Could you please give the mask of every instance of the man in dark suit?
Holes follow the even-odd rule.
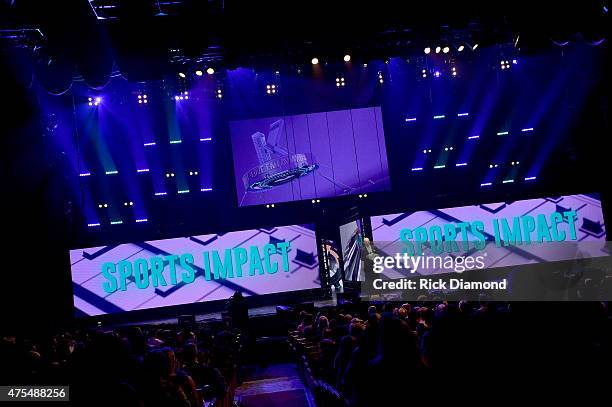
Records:
[[[363,240],[363,245],[361,249],[361,256],[363,277],[364,281],[369,282],[373,281],[374,275],[373,269],[374,265],[374,259],[380,256],[377,248],[371,243],[370,239],[366,237]]]

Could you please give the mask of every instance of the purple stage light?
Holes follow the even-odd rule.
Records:
[[[535,176],[531,176],[529,177],[525,177],[524,180],[527,181],[531,181],[536,179],[536,177]]]
[[[144,173],[149,172],[149,169],[147,168],[143,168],[145,169],[137,169],[137,172],[140,173]]]
[[[100,223],[88,223],[87,226],[90,227],[96,227],[100,226]]]
[[[177,95],[175,97],[176,102],[177,101],[181,98]]]
[[[441,74],[440,71],[436,71],[435,70],[434,75],[436,78],[440,77]]]
[[[209,137],[207,138],[200,138],[200,141],[210,141],[213,139]]]
[[[520,131],[525,132],[530,132],[534,130],[535,129],[531,127],[529,128],[524,128]]]
[[[456,166],[457,167],[467,166],[469,164],[465,162],[461,162],[463,163],[457,163]]]
[[[154,142],[147,142],[149,143],[144,143],[144,145],[145,147],[150,146],[154,146],[157,144]]]
[[[491,186],[492,184],[491,182],[487,182],[485,183],[481,183],[480,185],[481,187],[486,186]]]
[[[136,219],[135,222],[137,223],[141,223],[146,222],[149,220],[146,218],[142,218],[140,219]]]
[[[424,169],[421,167],[415,167],[410,170],[414,171],[421,171]]]
[[[469,116],[469,113],[458,113],[457,116],[460,117],[464,117]]]
[[[471,140],[475,139],[479,139],[479,135],[475,135],[473,136],[469,136],[468,139]]]
[[[157,192],[153,195],[158,196],[163,196],[167,195],[167,192]]]
[[[80,173],[79,176],[82,177],[86,177],[91,175],[91,173],[89,172],[85,172],[87,173]]]
[[[502,183],[505,184],[509,183],[513,183],[515,181],[512,179],[508,179],[510,180],[503,180]]]
[[[413,122],[417,120],[416,117],[411,117],[413,118],[406,118],[405,121],[408,122]]]
[[[437,115],[433,116],[433,119],[444,119],[445,117],[445,115]]]
[[[212,188],[201,188],[200,191],[203,192],[207,192],[212,191]]]
[[[437,165],[432,168],[436,169],[442,169],[446,167],[445,165]]]

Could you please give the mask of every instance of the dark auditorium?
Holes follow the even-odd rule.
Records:
[[[612,363],[612,245],[606,240],[612,205],[609,95],[611,70],[608,0],[409,1],[141,0],[0,0],[0,85],[6,95],[0,140],[3,230],[0,306],[0,405],[154,407],[368,407],[521,403],[550,405],[577,397],[581,405],[600,405],[607,397]]]

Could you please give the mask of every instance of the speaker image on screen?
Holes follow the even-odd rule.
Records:
[[[363,269],[361,258],[362,238],[362,226],[360,220],[356,220],[340,226],[340,235],[344,265],[344,275],[345,281],[364,281]]]

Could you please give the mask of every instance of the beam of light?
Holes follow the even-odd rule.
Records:
[[[456,166],[457,167],[467,166],[469,164],[465,162],[461,162],[463,163],[457,163]]]
[[[411,117],[413,118],[406,118],[405,121],[408,122],[413,122],[417,120],[416,117]]]
[[[172,140],[171,139],[170,144],[178,144],[182,143],[182,140]]]
[[[200,141],[210,141],[213,139],[209,137],[207,138],[200,138]]]
[[[527,181],[535,180],[536,178],[536,176],[531,176],[529,177],[525,177],[524,180]]]
[[[520,131],[523,132],[530,132],[534,130],[535,129],[531,127],[529,128],[524,128]]]
[[[146,222],[149,220],[146,218],[139,218],[141,219],[136,219],[135,222],[137,223],[141,223]]]
[[[437,165],[432,168],[436,169],[441,169],[447,167],[444,165]]]
[[[187,189],[182,189],[184,190],[178,190],[178,194],[183,194],[191,192]]]
[[[512,183],[515,181],[512,179],[508,180],[503,180],[502,183],[504,184],[508,183]]]
[[[86,177],[91,175],[91,173],[89,172],[85,172],[87,173],[80,173],[79,176],[82,177]]]
[[[149,143],[144,143],[144,145],[145,147],[150,146],[154,146],[157,144],[154,142],[147,142]]]
[[[497,135],[499,136],[503,135],[507,135],[510,133],[507,131],[501,131],[503,132],[498,132]]]
[[[445,117],[445,115],[437,115],[433,116],[433,119],[444,119]]]
[[[100,226],[100,223],[88,223],[87,226],[90,227],[95,227]]]
[[[480,185],[481,187],[486,186],[491,186],[492,184],[491,182],[487,182],[485,183],[481,183]]]
[[[212,188],[201,188],[200,191],[203,192],[207,192],[212,191]]]
[[[145,169],[137,169],[137,172],[140,173],[144,173],[149,172],[149,169],[147,168],[143,168]]]
[[[460,117],[464,117],[469,116],[469,113],[465,112],[463,113],[458,113],[457,116]]]
[[[414,171],[421,171],[424,169],[421,167],[415,167],[410,170]]]
[[[124,223],[120,220],[116,220],[118,221],[111,221],[110,224],[113,225],[118,225]]]
[[[106,171],[105,174],[108,175],[113,175],[118,174],[118,171],[116,170],[112,170],[110,171]]]
[[[471,140],[475,139],[479,139],[479,135],[475,135],[473,136],[469,136],[468,139]]]
[[[157,192],[153,195],[158,196],[163,196],[167,195],[167,192]]]

